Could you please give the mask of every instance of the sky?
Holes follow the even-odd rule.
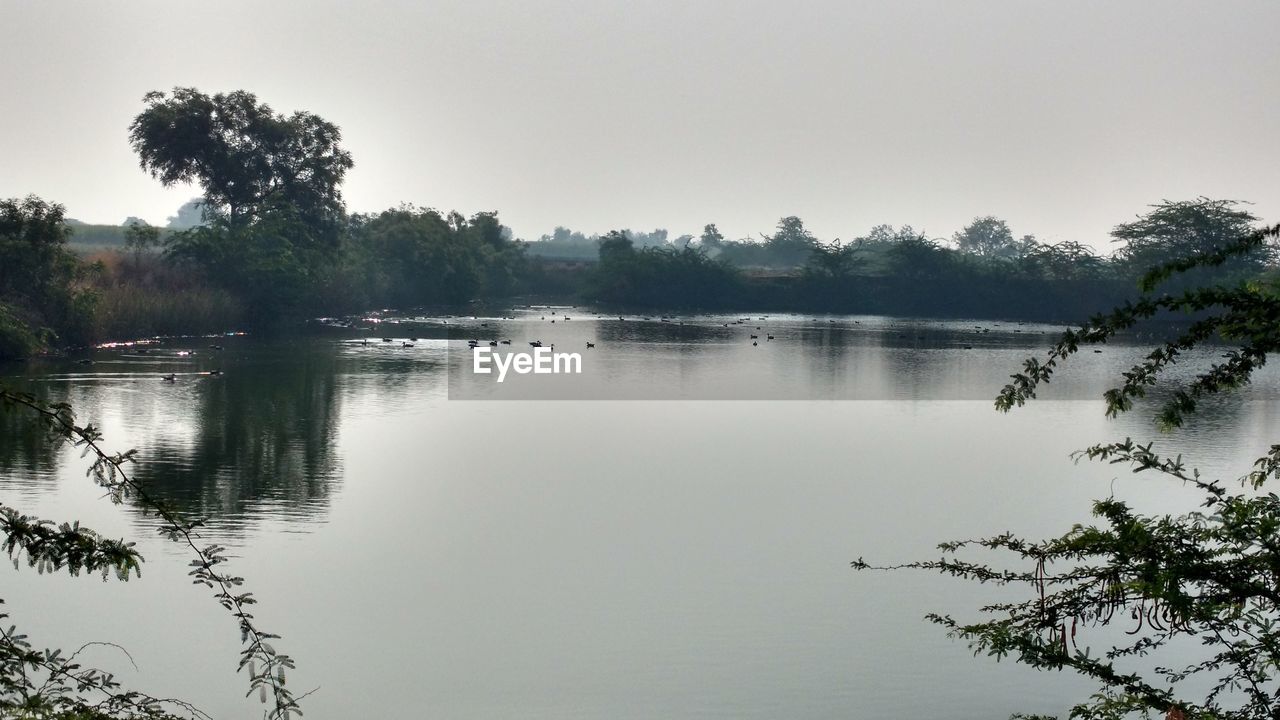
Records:
[[[1272,37],[1280,22],[1280,1],[1134,2],[756,0],[282,0],[241,2],[0,0],[0,197],[39,196],[65,205],[70,218],[116,224],[133,215],[161,225],[198,188],[164,188],[140,169],[126,137],[146,92],[188,85],[209,93],[244,89],[281,112],[310,111],[338,125],[355,162],[342,189],[350,211],[373,212],[406,203],[468,213],[496,210],[518,237],[534,239],[560,225],[591,234],[621,228],[696,234],[712,222],[731,240],[769,232],[783,216],[798,215],[820,239],[850,239],[881,223],[910,224],[933,237],[946,238],[979,215],[1003,217],[1016,235],[1031,233],[1047,242],[1078,241],[1109,250],[1108,231],[1160,201],[1206,196],[1250,201],[1261,219],[1280,222],[1280,45]]]

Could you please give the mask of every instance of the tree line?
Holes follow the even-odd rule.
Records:
[[[1105,257],[1081,242],[1044,243],[1029,234],[1016,238],[1004,220],[981,216],[948,239],[931,237],[909,226],[880,225],[848,242],[818,240],[796,216],[781,218],[774,232],[756,240],[727,241],[715,225],[707,225],[699,238],[686,237],[682,244],[640,245],[624,231],[615,231],[593,241],[600,259],[584,280],[584,296],[592,301],[636,305],[946,316],[984,316],[1055,320],[1085,316],[1100,304],[1117,303],[1135,292],[1138,279],[1147,268],[1222,245],[1253,230],[1257,220],[1240,201],[1201,199],[1161,202],[1133,221],[1117,225],[1110,234],[1118,249]],[[1178,288],[1206,282],[1235,282],[1260,277],[1275,268],[1276,248],[1271,243],[1246,257],[1233,258],[1220,266],[1196,269],[1175,281]]]
[[[591,237],[562,228],[536,242],[517,241],[493,211],[462,215],[408,204],[376,213],[348,213],[340,189],[354,163],[337,126],[309,112],[278,113],[248,91],[208,95],[190,87],[148,94],[127,135],[142,169],[167,186],[194,182],[203,194],[182,207],[163,230],[132,217],[112,236],[66,219],[62,206],[36,197],[0,203],[0,357],[22,356],[47,348],[129,336],[269,327],[310,316],[339,314],[377,307],[443,306],[516,297],[678,309],[832,312],[1065,319],[1128,296],[1143,269],[1246,233],[1257,221],[1240,202],[1205,199],[1162,203],[1111,233],[1119,249],[1104,257],[1080,242],[1044,243],[1029,234],[1016,238],[1004,220],[981,216],[947,240],[906,227],[879,226],[849,241],[820,241],[797,216],[782,217],[774,231],[756,240],[727,240],[713,223],[698,236],[619,230]],[[1201,272],[1231,280],[1259,276],[1275,264],[1272,249]],[[79,234],[117,247],[97,254],[72,253],[69,242]]]

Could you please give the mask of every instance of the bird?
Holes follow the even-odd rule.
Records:
[[[758,342],[757,341],[753,341],[753,346],[758,346]]]
[[[587,342],[585,346],[589,349],[592,348],[595,348],[595,344],[591,342]]]
[[[532,347],[542,347],[542,341],[538,340],[528,343]]]
[[[171,373],[172,374],[165,375],[161,377],[162,380],[168,382],[175,382],[176,378],[176,375]]]
[[[492,347],[496,347],[499,343],[495,340],[491,340],[488,344]]]
[[[408,342],[402,342],[402,348],[413,348],[415,344]]]
[[[776,338],[772,335],[770,334],[766,336],[768,341],[770,341]]]
[[[382,342],[387,343],[392,342],[392,340],[393,339],[384,337],[383,339],[382,337]]]
[[[208,372],[208,375],[213,376],[219,376],[223,375],[223,371],[219,370],[212,370]]]
[[[511,344],[511,340],[507,339],[508,340],[502,340],[501,339],[500,344],[506,345],[510,345]]]
[[[754,339],[752,340],[758,339],[758,335],[752,334],[750,335],[750,339]]]

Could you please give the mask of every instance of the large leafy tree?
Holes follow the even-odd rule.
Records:
[[[144,97],[145,109],[131,123],[128,136],[142,167],[167,186],[194,181],[204,189],[204,211],[222,211],[233,221],[256,217],[272,207],[287,203],[312,221],[341,214],[343,206],[339,187],[347,170],[353,166],[350,154],[340,146],[341,134],[337,126],[307,111],[284,116],[246,91],[208,95],[193,88],[176,87],[171,93],[151,92]]]
[[[962,252],[975,255],[984,259],[1008,258],[1016,255],[1019,246],[1006,222],[993,216],[985,216],[977,218],[962,230],[957,232],[953,238],[958,249]]]
[[[278,114],[247,91],[207,95],[193,88],[176,88],[170,93],[152,92],[143,99],[146,106],[130,126],[130,140],[143,168],[166,185],[193,181],[202,187],[204,224],[169,236],[170,256],[201,268],[208,276],[253,304],[277,311],[257,317],[262,321],[286,316],[316,302],[321,280],[338,260],[344,207],[339,186],[352,163],[350,154],[341,147],[338,127],[311,113]]]
[[[771,264],[784,267],[795,267],[804,265],[818,243],[814,235],[806,229],[802,220],[796,216],[788,216],[779,220],[773,235],[765,237],[765,249]]]
[[[1242,207],[1239,201],[1203,198],[1180,201],[1164,201],[1151,207],[1150,211],[1131,222],[1117,225],[1111,233],[1115,242],[1123,243],[1116,254],[1133,269],[1140,270],[1182,258],[1214,252],[1251,232],[1258,218]],[[1246,254],[1236,254],[1215,266],[1217,273],[1239,276],[1255,273],[1275,259],[1274,243],[1266,242]]]

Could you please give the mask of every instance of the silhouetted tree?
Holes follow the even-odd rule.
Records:
[[[127,224],[125,231],[125,248],[134,254],[135,265],[140,265],[144,254],[148,253],[160,246],[160,233],[159,229],[141,220]]]
[[[64,220],[64,207],[47,202],[33,195],[23,199],[0,199],[0,337],[0,357],[24,356],[40,348],[41,339],[59,338],[66,343],[82,342],[88,339],[94,296],[76,286],[83,274],[83,270],[76,258],[66,247],[71,230]]]
[[[1213,200],[1201,197],[1195,200],[1171,202],[1167,200],[1152,206],[1150,211],[1133,222],[1117,225],[1111,234],[1115,242],[1124,244],[1116,253],[1134,271],[1182,258],[1210,252],[1250,232],[1257,221],[1256,217],[1240,207],[1241,202],[1229,200]],[[1267,243],[1246,256],[1232,258],[1217,271],[1238,275],[1258,272],[1276,261],[1275,243]]]
[[[962,230],[957,232],[953,238],[959,251],[987,260],[1013,257],[1017,251],[1017,245],[1006,222],[991,215],[977,218]]]
[[[147,108],[131,122],[129,139],[142,167],[167,186],[187,182],[197,182],[204,190],[204,210],[222,212],[233,222],[255,217],[282,204],[293,207],[305,221],[314,222],[339,215],[343,208],[339,187],[347,170],[353,166],[350,154],[339,145],[341,137],[338,127],[309,112],[296,112],[289,116],[277,113],[251,93],[240,91],[209,96],[193,88],[176,87],[171,93],[152,92],[143,97]]]
[[[171,257],[200,267],[209,278],[233,290],[252,304],[271,308],[274,312],[257,315],[259,321],[293,313],[323,284],[319,281],[336,258],[342,226],[343,205],[339,187],[353,160],[341,145],[338,127],[308,112],[280,115],[246,91],[209,96],[193,88],[175,88],[171,94],[153,92],[144,96],[145,109],[132,121],[129,138],[142,167],[167,186],[183,182],[196,182],[203,188],[203,225],[173,234],[168,241]]]

